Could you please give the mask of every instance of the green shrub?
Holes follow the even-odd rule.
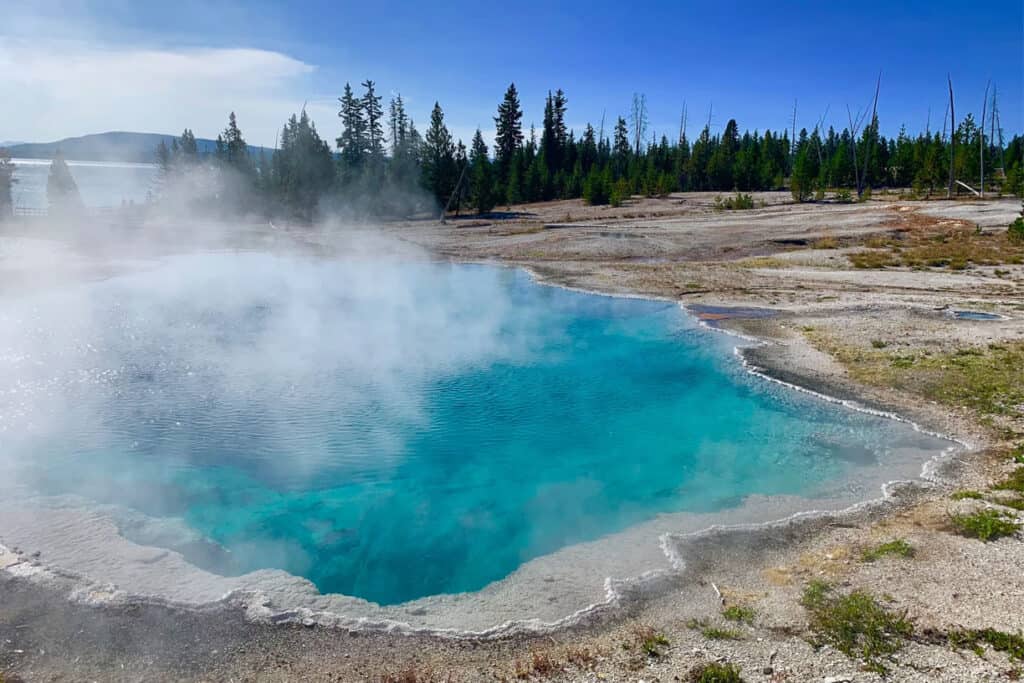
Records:
[[[1008,229],[1008,234],[1011,241],[1018,242],[1024,242],[1024,215],[1015,219],[1010,225]]]
[[[876,547],[863,552],[861,558],[863,562],[873,562],[886,556],[893,556],[905,558],[909,558],[914,556],[915,552],[914,548],[903,539],[896,539],[882,544]]]
[[[954,500],[963,500],[967,499],[982,500],[984,497],[982,493],[974,490],[961,490],[951,494],[950,498]]]
[[[891,656],[902,648],[904,640],[914,633],[912,625],[904,616],[896,615],[885,608],[870,594],[864,591],[856,590],[846,595],[837,594],[829,584],[821,581],[813,581],[806,586],[801,603],[809,612],[811,629],[815,634],[814,644],[818,646],[829,644],[848,656],[860,658],[868,668],[882,674],[887,670],[880,660]]]
[[[744,683],[744,679],[741,676],[741,670],[734,665],[727,663],[721,663],[713,662],[696,666],[689,671],[688,679],[689,683]]]
[[[987,508],[970,514],[952,516],[952,523],[960,534],[986,542],[1013,535],[1022,527],[1011,514],[991,508]]]
[[[731,605],[723,609],[722,614],[725,619],[730,621],[749,624],[753,622],[756,613],[754,609],[746,606],[736,605]]]
[[[835,201],[842,203],[852,203],[852,196],[851,192],[847,189],[839,189],[835,194]]]
[[[1024,637],[1020,634],[1013,634],[989,628],[977,630],[961,630],[951,631],[948,635],[949,645],[959,649],[970,649],[980,656],[984,654],[982,644],[987,644],[995,650],[1005,652],[1011,659],[1019,661],[1024,660]]]
[[[647,655],[651,657],[660,657],[662,653],[661,648],[669,645],[668,639],[662,634],[658,632],[652,632],[643,636],[640,645],[640,649]]]
[[[754,201],[751,195],[737,192],[736,196],[724,199],[720,195],[716,196],[714,205],[717,210],[749,210],[754,208]]]

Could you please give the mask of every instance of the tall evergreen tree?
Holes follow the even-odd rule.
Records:
[[[382,97],[375,94],[375,83],[368,79],[362,83],[365,92],[361,100],[362,110],[365,121],[366,149],[370,158],[376,160],[382,160],[384,153],[383,110],[381,105]]]
[[[293,114],[281,132],[280,147],[274,154],[272,164],[273,183],[283,203],[297,216],[304,219],[311,219],[324,192],[333,184],[335,167],[329,145],[321,139],[314,125],[304,109],[297,118]]]
[[[444,116],[440,104],[436,102],[432,111],[430,125],[425,136],[422,153],[423,185],[434,197],[442,207],[447,203],[455,187],[456,175],[455,146],[450,133],[444,123]]]
[[[502,102],[499,106],[495,122],[496,126],[495,145],[495,162],[499,182],[504,184],[508,179],[511,172],[511,165],[513,158],[522,145],[523,141],[522,122],[522,111],[514,82],[507,89]]]
[[[58,149],[50,165],[47,183],[47,197],[51,213],[72,213],[82,211],[84,207],[77,185],[65,161],[62,153]]]
[[[491,163],[488,157],[488,149],[480,130],[477,128],[472,141],[469,159],[471,176],[470,185],[470,201],[480,214],[491,212],[495,203]]]
[[[342,120],[342,133],[336,140],[337,146],[340,152],[340,179],[343,185],[348,185],[360,179],[362,174],[367,153],[366,134],[366,125],[363,115],[362,101],[354,96],[350,84],[346,82],[343,95],[339,100],[342,105],[338,115]]]
[[[222,151],[222,161],[231,167],[245,174],[251,173],[253,169],[252,161],[249,155],[248,146],[238,126],[235,112],[230,112],[228,125],[220,136],[223,144]]]

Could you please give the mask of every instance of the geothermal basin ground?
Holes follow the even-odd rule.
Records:
[[[304,581],[265,571],[226,578],[197,566],[166,543],[181,531],[136,518],[133,527],[107,509],[84,515],[76,501],[5,498],[0,520],[5,605],[0,613],[1,663],[8,677],[336,679],[347,680],[673,679],[703,662],[724,658],[741,665],[748,680],[811,680],[833,674],[871,681],[876,675],[835,649],[815,649],[807,642],[808,616],[798,596],[812,578],[886,595],[916,622],[918,633],[947,633],[954,628],[1020,630],[1020,535],[985,543],[950,532],[949,516],[992,502],[985,486],[1007,473],[1022,419],[1012,391],[978,378],[988,360],[1020,373],[1022,269],[1011,248],[997,241],[1014,214],[1014,202],[903,202],[881,198],[864,204],[792,205],[769,193],[761,210],[714,211],[711,197],[696,194],[635,201],[619,209],[596,209],[572,201],[514,208],[512,215],[384,226],[375,230],[389,244],[404,243],[433,258],[520,266],[543,282],[568,288],[668,301],[672,305],[634,302],[673,319],[674,333],[701,339],[752,391],[795,403],[797,415],[818,409],[887,427],[864,432],[884,436],[868,460],[885,451],[890,466],[823,496],[792,488],[742,492],[742,503],[709,510],[663,508],[540,550],[498,583],[470,582],[461,595],[377,608],[351,598],[321,596]],[[889,669],[901,680],[971,680],[1011,672],[1015,662],[1002,650],[979,657],[937,637],[911,639]],[[287,249],[324,260],[349,247],[327,232],[289,228],[287,237],[252,225],[220,244],[252,254]],[[147,260],[181,257],[147,241],[137,263],[113,263],[73,240],[62,239],[74,277],[104,284],[153,271]],[[861,562],[861,551],[898,537],[916,549],[913,557]],[[12,291],[37,287],[26,261],[8,254],[0,268]],[[756,614],[735,628],[722,616],[722,600]],[[946,309],[999,313],[997,320],[956,319]],[[899,456],[896,444],[911,436],[936,442]],[[856,404],[869,412],[854,411],[778,382]],[[489,266],[482,272],[507,272],[529,291],[543,291],[529,277]],[[951,443],[924,433],[948,436],[965,445],[947,457],[931,461]],[[666,642],[655,656],[643,646],[653,632]],[[973,380],[994,388],[985,398],[966,390]],[[800,511],[832,510],[765,527]],[[968,487],[980,496],[949,499],[951,491]],[[892,413],[919,426],[922,431],[873,413]],[[954,260],[969,251],[974,260],[961,269]],[[38,521],[46,515],[51,533],[42,533]],[[736,526],[697,534],[712,524]],[[742,358],[728,357],[738,344]]]

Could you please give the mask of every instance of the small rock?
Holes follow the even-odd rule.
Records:
[[[765,666],[762,670],[763,675],[768,676],[773,675],[774,671],[773,667],[769,666]]]
[[[838,676],[830,676],[823,679],[821,683],[853,683],[853,678],[847,675],[840,675]]]

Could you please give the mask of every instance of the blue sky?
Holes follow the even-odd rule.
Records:
[[[305,102],[326,137],[338,134],[335,101],[345,82],[374,78],[383,94],[401,91],[422,130],[435,98],[441,102],[451,129],[467,140],[476,126],[490,132],[495,108],[509,82],[516,81],[526,112],[523,122],[540,124],[546,90],[562,87],[569,97],[568,122],[576,128],[626,114],[634,91],[647,94],[652,130],[676,136],[681,106],[686,102],[691,134],[703,124],[713,103],[712,127],[719,129],[733,116],[742,128],[788,128],[795,98],[799,127],[812,128],[828,107],[827,124],[845,126],[847,104],[855,111],[869,105],[876,74],[883,71],[879,111],[884,133],[894,134],[904,122],[912,132],[924,128],[931,107],[931,129],[941,129],[946,106],[946,72],[953,76],[958,114],[980,110],[987,79],[998,85],[1003,129],[1010,133],[1023,131],[1024,13],[1020,0],[964,4],[943,1],[894,3],[672,2],[646,4],[586,2],[504,4],[376,2],[229,2],[180,0],[176,3],[0,1],[0,14],[9,17],[0,28],[0,103],[0,139],[47,139],[112,129],[173,132],[189,125],[201,136],[214,136],[232,108],[252,143],[271,144],[278,125]]]

